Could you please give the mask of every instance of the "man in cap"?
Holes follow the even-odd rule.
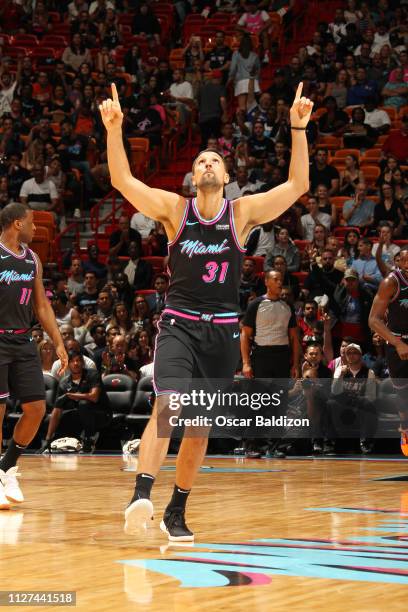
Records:
[[[368,454],[372,452],[373,446],[371,439],[375,433],[377,418],[375,410],[376,385],[374,372],[363,363],[361,345],[351,342],[345,349],[346,364],[336,368],[333,379],[332,388],[332,397],[328,402],[328,410],[330,421],[331,437],[351,436],[349,427],[358,426],[360,441],[360,449],[363,454]]]

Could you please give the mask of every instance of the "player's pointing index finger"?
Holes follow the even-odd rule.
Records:
[[[119,99],[117,90],[116,85],[113,81],[111,85],[112,93],[112,98],[114,102],[118,102],[119,104]]]
[[[303,82],[300,82],[297,89],[295,97],[295,101],[300,101],[300,100],[302,93],[303,86]]]

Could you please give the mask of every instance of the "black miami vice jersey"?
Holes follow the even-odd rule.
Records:
[[[230,313],[239,311],[239,286],[244,250],[238,243],[234,223],[232,202],[224,199],[217,215],[211,221],[200,217],[195,198],[187,201],[184,217],[177,234],[169,244],[169,258],[168,267],[170,275],[170,283],[165,304],[172,308],[198,311],[204,313]]]
[[[400,270],[397,269],[389,274],[397,281],[397,290],[388,307],[388,328],[394,333],[398,335],[404,335],[408,338],[408,282],[405,278]]]
[[[34,282],[37,272],[37,261],[35,256],[31,250],[24,245],[21,245],[21,253],[17,256],[0,242],[0,330],[30,330],[34,318],[32,306],[32,294],[34,286]]]

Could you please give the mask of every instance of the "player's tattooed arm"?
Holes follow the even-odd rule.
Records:
[[[61,367],[58,374],[62,375],[68,365],[68,359],[62,337],[60,333],[53,309],[45,293],[43,282],[43,271],[42,264],[38,256],[35,254],[37,265],[37,273],[34,280],[33,295],[33,307],[38,320],[45,331],[51,339],[55,347],[57,355],[61,362]]]

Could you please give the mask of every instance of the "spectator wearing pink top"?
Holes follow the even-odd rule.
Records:
[[[237,24],[238,29],[243,32],[250,34],[250,35],[255,34],[258,36],[263,49],[263,63],[269,63],[269,50],[270,44],[268,31],[271,26],[271,20],[268,13],[266,11],[258,9],[259,0],[247,0],[246,5],[248,10],[242,15]]]

